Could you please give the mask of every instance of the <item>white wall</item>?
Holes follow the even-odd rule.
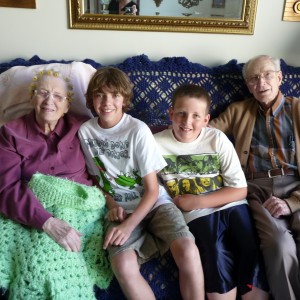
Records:
[[[34,54],[45,60],[51,59],[82,60],[87,57],[103,64],[111,64],[121,62],[126,58],[134,55],[147,54],[151,60],[158,60],[166,56],[185,56],[191,61],[211,66],[225,63],[234,58],[240,62],[244,62],[254,55],[267,54],[282,58],[288,63],[295,66],[300,66],[300,22],[287,22],[282,21],[285,0],[259,0],[257,11],[254,35],[217,34],[199,33],[181,33],[129,31],[114,31],[69,29],[68,16],[68,1],[58,0],[37,0],[37,9],[0,8],[0,63],[20,57],[29,60]]]

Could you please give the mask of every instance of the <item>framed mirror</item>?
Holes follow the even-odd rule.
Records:
[[[257,4],[258,0],[131,0],[69,0],[69,14],[70,28],[75,29],[91,29],[114,30],[147,31],[182,32],[201,33],[218,33],[241,34],[253,34],[254,32]]]

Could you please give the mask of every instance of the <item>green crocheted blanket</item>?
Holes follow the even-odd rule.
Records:
[[[36,300],[49,299],[63,300],[68,299],[95,299],[93,288],[95,284],[103,289],[107,288],[112,279],[113,275],[106,253],[102,250],[103,238],[103,220],[105,213],[105,198],[99,189],[76,183],[66,179],[40,174],[34,174],[28,185],[46,209],[57,218],[63,219],[83,234],[82,239],[82,252],[68,252],[51,239],[45,232],[25,227],[4,217],[0,217],[0,226],[1,230],[0,241],[0,286],[9,290],[9,299]]]

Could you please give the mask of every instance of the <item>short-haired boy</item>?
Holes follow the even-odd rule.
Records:
[[[119,69],[111,67],[105,67],[98,70],[91,79],[87,91],[87,107],[99,116],[88,121],[81,126],[79,133],[83,150],[85,154],[89,173],[97,178],[98,183],[106,193],[108,213],[107,228],[104,247],[109,253],[113,271],[127,299],[155,299],[154,293],[139,271],[139,262],[143,262],[151,258],[158,251],[163,255],[169,248],[179,269],[179,276],[180,288],[183,299],[204,299],[204,287],[202,267],[198,249],[179,209],[173,204],[172,200],[164,188],[158,184],[157,173],[167,164],[159,152],[152,134],[147,125],[125,113],[133,97],[132,84],[127,75]]]
[[[206,127],[210,118],[209,111],[211,100],[207,92],[199,86],[191,84],[186,84],[177,88],[172,97],[172,106],[170,110],[171,128],[155,134],[155,138],[161,153],[169,164],[158,173],[167,188],[173,187],[169,192],[175,204],[182,210],[187,223],[196,240],[201,256],[203,266],[205,282],[205,290],[209,299],[236,299],[237,290],[244,299],[268,299],[268,286],[261,261],[256,234],[246,200],[247,184],[233,145],[223,133],[217,129]],[[172,181],[172,185],[167,183]]]

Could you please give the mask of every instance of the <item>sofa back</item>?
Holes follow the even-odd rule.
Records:
[[[200,64],[191,62],[183,57],[165,57],[158,61],[152,61],[145,55],[139,55],[128,58],[121,63],[111,65],[118,68],[128,74],[134,86],[134,97],[132,107],[128,113],[151,126],[169,125],[168,111],[171,101],[171,96],[175,88],[180,85],[186,83],[192,83],[200,85],[206,89],[212,98],[212,103],[210,111],[212,119],[217,116],[231,103],[235,101],[242,100],[250,95],[242,77],[242,68],[243,64],[238,62],[234,59],[223,65],[212,67],[207,67]],[[281,66],[283,74],[283,82],[281,87],[282,94],[298,97],[300,98],[300,67],[294,67],[288,65],[281,59]],[[29,66],[56,63],[69,64],[73,61],[56,61],[52,60],[46,61],[35,56],[28,60],[20,59],[16,59],[9,62],[0,64],[0,73],[4,72],[14,66]],[[83,63],[90,65],[96,69],[104,65],[93,60],[89,59],[84,59]]]

